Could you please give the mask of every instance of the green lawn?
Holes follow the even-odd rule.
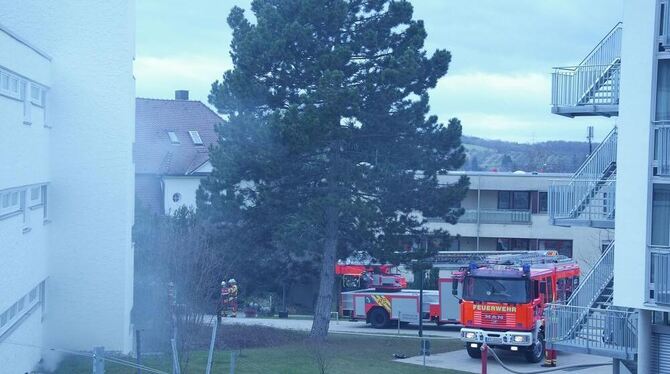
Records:
[[[309,344],[303,341],[289,343],[278,347],[242,349],[237,359],[236,374],[266,373],[277,374],[319,374],[318,356],[322,357],[321,362],[325,362],[326,374],[358,374],[362,372],[369,374],[386,374],[393,373],[416,374],[457,374],[461,372],[441,369],[425,368],[415,365],[393,362],[392,354],[397,353],[413,356],[417,354],[419,347],[419,340],[394,337],[379,337],[332,335],[320,349],[315,349],[313,344]],[[70,357],[64,361],[56,372],[58,374],[88,374],[92,371],[90,358]],[[229,373],[231,351],[216,351],[213,369],[213,373]],[[183,374],[204,373],[208,352],[199,351],[193,353],[189,369]],[[171,373],[170,357],[165,356],[145,357],[143,364]],[[432,340],[432,351],[436,353],[462,349],[460,341]],[[125,368],[109,362],[106,365],[106,374],[136,374],[136,369]]]

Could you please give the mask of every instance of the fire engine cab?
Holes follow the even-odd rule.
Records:
[[[465,343],[467,352],[473,358],[481,358],[481,345],[485,343],[490,347],[517,351],[524,354],[527,361],[535,363],[540,362],[545,355],[544,340],[545,329],[544,310],[547,304],[566,300],[578,286],[580,271],[578,264],[568,257],[559,255],[554,251],[538,251],[521,254],[491,256],[481,263],[472,263],[462,271],[454,274],[452,294],[458,295],[457,285],[462,282],[460,306],[460,319],[463,327],[460,332],[460,338]]]

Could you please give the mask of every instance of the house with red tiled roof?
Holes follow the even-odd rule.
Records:
[[[158,99],[136,98],[136,136],[134,153],[136,174],[135,194],[137,203],[158,214],[170,214],[182,206],[195,207],[196,192],[202,178],[210,173],[212,169],[209,159],[209,146],[216,143],[217,137],[215,126],[221,122],[221,117],[200,101],[189,100],[188,91],[178,90],[175,94],[175,99]]]

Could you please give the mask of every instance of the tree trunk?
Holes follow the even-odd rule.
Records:
[[[334,207],[328,207],[325,213],[326,225],[322,264],[320,275],[320,282],[318,295],[310,337],[314,339],[321,340],[327,336],[329,325],[333,299],[333,292],[335,277],[336,253],[338,237],[338,210]]]

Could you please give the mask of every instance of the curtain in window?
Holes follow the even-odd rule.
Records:
[[[653,193],[652,210],[652,237],[651,239],[652,245],[658,245],[665,246],[670,245],[670,185],[655,185]]]

